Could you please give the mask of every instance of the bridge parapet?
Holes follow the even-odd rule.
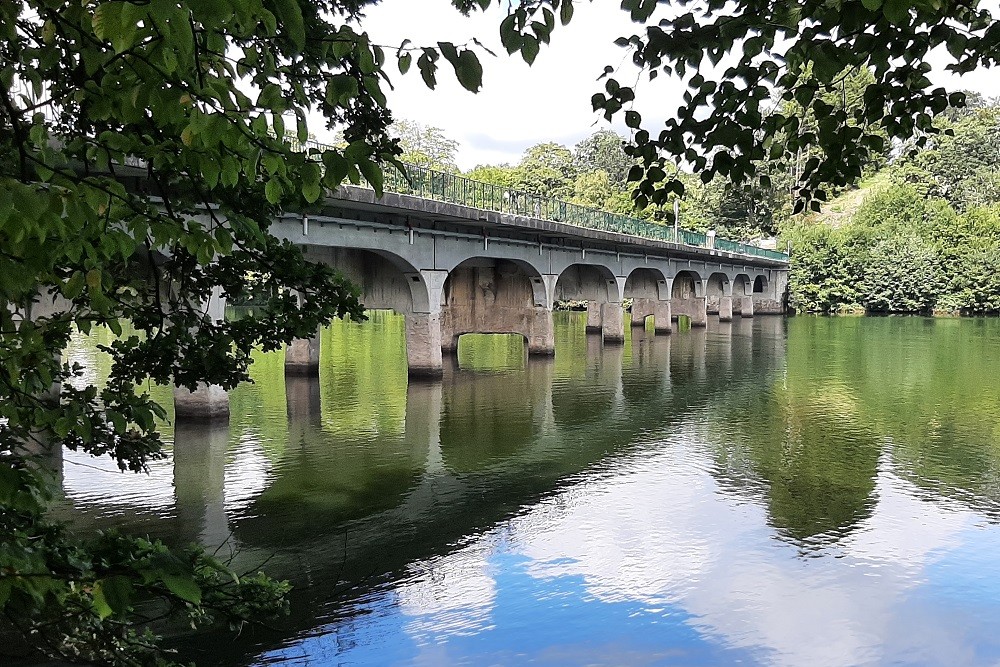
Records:
[[[701,248],[716,248],[730,253],[787,262],[788,254],[748,244],[719,238],[710,239],[707,235],[673,226],[664,225],[627,215],[609,212],[564,201],[556,198],[544,197],[525,191],[475,180],[462,176],[404,163],[405,174],[390,166],[383,171],[383,191],[455,204],[473,209],[502,213],[619,234]],[[308,142],[301,148],[321,150],[333,147],[315,142]]]

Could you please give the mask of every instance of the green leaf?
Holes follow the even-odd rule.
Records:
[[[322,193],[322,189],[320,184],[321,170],[320,166],[315,163],[311,163],[304,166],[302,172],[302,193],[307,202],[312,203],[318,200]]]
[[[456,74],[460,84],[468,90],[474,93],[478,92],[482,86],[483,68],[476,54],[470,50],[463,50],[459,56],[458,61],[455,65]]]
[[[265,196],[268,202],[272,204],[277,204],[281,199],[283,195],[283,188],[277,177],[272,177],[265,183]]]
[[[275,0],[274,4],[277,11],[277,16],[280,23],[295,46],[300,50],[304,49],[306,40],[305,35],[305,29],[301,6],[299,5],[298,0]]]
[[[501,23],[500,28],[501,42],[509,54],[512,54],[520,49],[522,45],[522,37],[516,26],[516,19],[519,13],[515,12],[507,16]]]
[[[405,75],[411,67],[412,61],[412,55],[409,53],[405,53],[398,57],[398,66],[400,73]]]
[[[571,0],[563,0],[560,6],[560,21],[564,26],[569,24],[572,19],[574,12],[574,8]]]
[[[360,159],[357,165],[361,173],[380,197],[383,190],[383,180],[384,176],[381,168],[373,162],[367,159]]]
[[[201,603],[201,598],[202,592],[200,588],[194,580],[192,576],[181,574],[168,574],[166,573],[161,575],[161,580],[172,594],[185,601],[196,605]]]
[[[94,611],[102,621],[115,612],[107,600],[104,593],[102,580],[94,584],[92,591],[92,606]]]
[[[133,586],[131,580],[127,577],[119,575],[115,575],[103,580],[101,590],[105,602],[112,610],[116,614],[122,614],[126,612],[130,609],[133,596]]]
[[[531,65],[535,60],[539,52],[539,43],[537,39],[530,35],[523,35],[523,42],[521,48],[522,57],[527,64]]]
[[[899,25],[903,24],[909,17],[909,11],[912,6],[911,0],[887,0],[883,6],[883,12],[887,19],[893,23]]]
[[[419,57],[417,63],[423,80],[427,88],[434,89],[436,85],[436,66],[432,53],[436,56],[436,52],[425,49],[421,56]]]

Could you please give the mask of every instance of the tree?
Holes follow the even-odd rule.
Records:
[[[576,173],[572,152],[565,146],[552,142],[533,145],[526,150],[517,168],[520,180],[518,187],[531,193],[549,197],[560,197],[568,195],[571,190]]]
[[[470,179],[487,183],[507,188],[516,188],[520,182],[520,175],[517,169],[506,164],[501,165],[478,165],[464,175]]]
[[[219,620],[236,626],[284,610],[287,585],[256,574],[239,576],[207,553],[171,550],[158,543],[114,533],[78,539],[47,517],[49,482],[37,452],[57,446],[113,458],[123,470],[141,471],[148,461],[163,455],[156,427],[165,410],[137,387],[166,382],[194,390],[207,383],[228,389],[246,380],[251,348],[273,349],[314,332],[334,317],[364,317],[355,289],[328,267],[306,261],[299,250],[267,233],[270,220],[284,210],[303,211],[344,180],[382,186],[382,165],[394,162],[401,148],[388,133],[391,120],[383,91],[385,52],[355,28],[367,0],[151,0],[142,2],[29,0],[0,3],[0,453],[0,602],[5,636],[10,624],[52,658],[107,664],[152,664],[162,657],[135,609],[151,604],[197,625]],[[76,388],[68,381],[81,371],[59,361],[71,332],[105,325],[118,336],[108,347],[113,366],[106,389]],[[441,42],[416,59],[425,79],[433,76],[439,56],[451,63],[461,84],[478,90],[482,71],[472,51]],[[234,300],[246,295],[248,275],[256,276],[265,301],[251,317],[218,323],[205,315],[203,304],[219,295]],[[343,146],[301,151],[309,135],[308,112],[343,132]],[[396,60],[403,69],[412,52],[403,49]]]
[[[677,5],[646,0],[626,0],[620,5],[642,29],[615,42],[630,52],[632,62],[653,79],[662,74],[682,77],[687,88],[676,114],[660,129],[644,128],[641,114],[631,107],[637,90],[616,80],[614,67],[605,67],[604,90],[594,94],[591,104],[609,120],[623,114],[626,125],[636,131],[628,153],[642,165],[635,174],[640,204],[665,202],[671,194],[684,192],[682,180],[668,176],[668,165],[685,160],[707,181],[718,175],[739,184],[752,178],[768,188],[770,176],[757,166],[763,161],[787,161],[816,149],[798,176],[798,208],[808,203],[818,210],[824,185],[847,186],[862,177],[864,166],[885,149],[885,138],[903,141],[918,133],[917,148],[937,131],[932,120],[950,106],[963,107],[967,96],[932,87],[928,54],[945,46],[951,60],[947,68],[960,73],[1000,63],[1000,27],[987,9],[960,3],[905,2],[898,0],[848,0],[831,7],[825,3],[790,0],[715,0]],[[558,15],[564,24],[572,20],[573,4],[564,0],[529,0],[518,5],[501,25],[501,39],[509,52],[519,52],[529,64],[537,57],[540,43],[549,43]],[[832,106],[822,95],[838,91],[843,73],[868,69],[875,79],[862,90],[863,105],[852,112]],[[817,120],[816,131],[799,132],[800,118],[774,110],[770,91],[778,89],[785,101],[795,100]]]
[[[574,161],[578,171],[583,172],[604,171],[607,175],[611,184],[616,187],[623,187],[627,181],[628,173],[635,161],[624,151],[625,139],[611,130],[600,130],[577,144],[574,150]]]
[[[458,173],[456,158],[458,142],[447,137],[442,129],[432,126],[425,126],[412,121],[400,120],[393,123],[389,128],[390,135],[398,140],[399,159],[403,162],[425,168],[452,173]]]

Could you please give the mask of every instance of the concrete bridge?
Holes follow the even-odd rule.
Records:
[[[783,313],[788,264],[784,255],[710,238],[702,245],[656,239],[387,191],[381,199],[366,188],[343,186],[310,214],[287,214],[271,226],[272,234],[301,246],[308,259],[332,265],[362,289],[362,301],[368,309],[390,309],[404,315],[409,376],[431,378],[442,375],[442,354],[457,350],[459,336],[468,333],[514,333],[524,337],[529,355],[554,355],[552,311],[558,301],[586,301],[588,331],[600,332],[606,345],[622,344],[627,317],[632,326],[643,326],[651,316],[656,333],[669,333],[679,316],[687,316],[694,327],[705,326],[710,315],[726,322],[736,317]],[[178,389],[175,402],[177,417],[220,417],[228,414],[228,400],[221,388],[207,386],[193,393]],[[293,375],[318,374],[319,338],[293,342],[286,352],[286,372]],[[216,298],[208,307],[211,315],[222,319],[226,303]],[[622,308],[625,300],[631,300],[631,316]]]

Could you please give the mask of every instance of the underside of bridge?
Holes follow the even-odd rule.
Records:
[[[488,258],[470,258],[453,269],[445,280],[441,308],[442,349],[449,352],[457,352],[459,336],[469,333],[513,333],[524,337],[529,355],[554,355],[554,341],[551,311],[542,277],[529,264]]]
[[[636,328],[645,326],[647,317],[652,317],[655,331],[659,333],[670,333],[672,329],[671,322],[671,306],[669,282],[662,272],[655,269],[639,268],[632,271],[625,282],[624,291],[624,297],[631,300],[631,325]]]
[[[587,331],[591,333],[601,333],[605,342],[609,344],[620,344],[624,342],[624,318],[622,308],[622,297],[618,281],[615,275],[607,267],[579,263],[568,266],[558,277],[555,287],[555,301],[587,301]]]

